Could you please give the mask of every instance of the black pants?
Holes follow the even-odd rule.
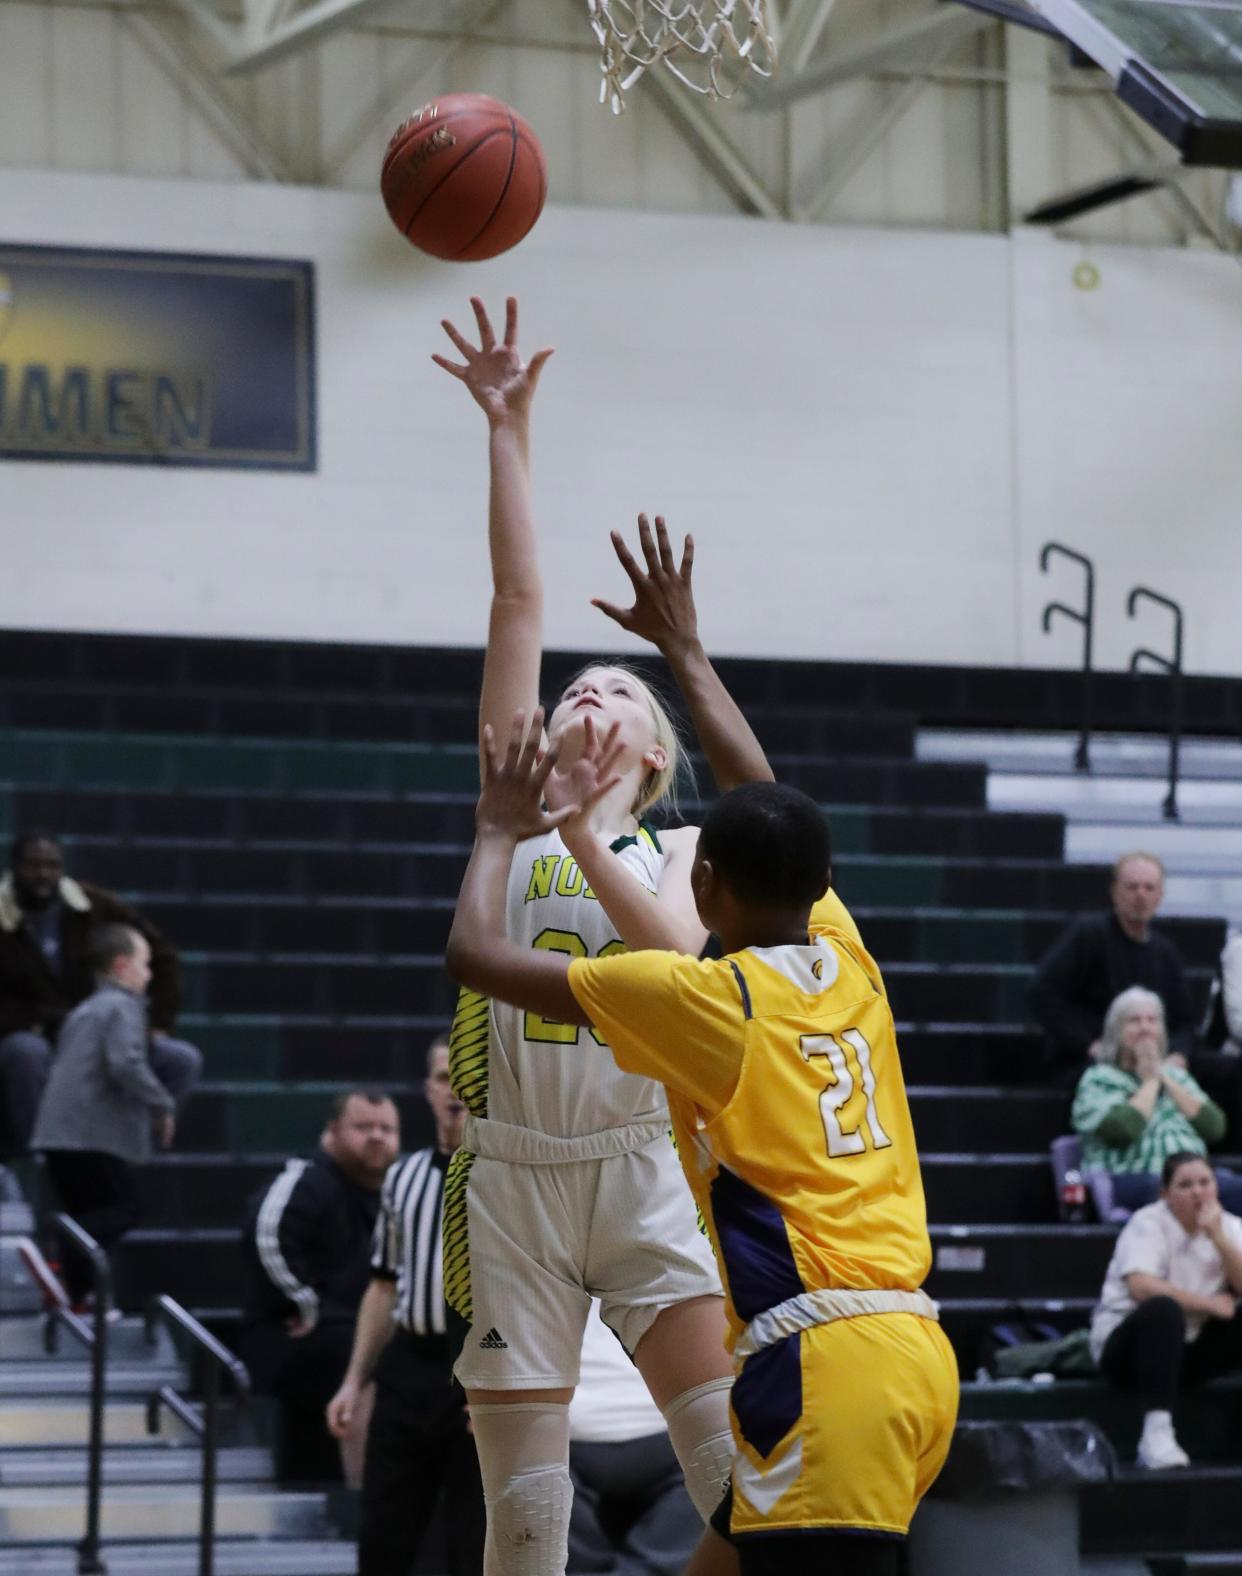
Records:
[[[902,1540],[831,1530],[819,1531],[776,1533],[737,1540],[742,1576],[898,1576],[902,1568]]]
[[[396,1332],[377,1364],[375,1399],[366,1442],[358,1552],[358,1576],[410,1576],[438,1504],[442,1502],[445,1545],[444,1563],[450,1576],[482,1576],[486,1516],[476,1448],[468,1427],[463,1393],[453,1385],[448,1341],[433,1336],[425,1340]]]
[[[45,1158],[48,1175],[63,1212],[69,1215],[107,1251],[138,1222],[141,1212],[134,1170],[126,1161],[105,1152],[57,1150],[47,1152]],[[60,1245],[63,1280],[71,1299],[78,1303],[92,1288],[92,1274],[79,1249],[70,1239],[63,1238]]]
[[[281,1425],[276,1458],[277,1477],[284,1483],[340,1482],[341,1472],[339,1446],[327,1430],[325,1408],[343,1380],[352,1350],[353,1322],[345,1320],[322,1321],[306,1336],[292,1337],[281,1320],[250,1325],[241,1335],[238,1351],[250,1372],[255,1391],[281,1400]]]
[[[1180,1305],[1168,1296],[1156,1296],[1141,1302],[1109,1336],[1100,1356],[1100,1368],[1113,1383],[1137,1396],[1145,1410],[1172,1410],[1180,1390],[1242,1367],[1242,1314],[1227,1321],[1209,1318],[1194,1343],[1185,1342],[1185,1315]]]
[[[703,1526],[684,1486],[683,1474],[666,1433],[619,1443],[576,1443],[571,1446],[570,1465],[574,1496],[569,1532],[568,1573],[607,1573],[611,1576],[679,1576],[698,1541]]]

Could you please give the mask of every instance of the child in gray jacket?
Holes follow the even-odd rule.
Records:
[[[63,1210],[106,1249],[137,1223],[140,1211],[134,1168],[150,1158],[153,1131],[164,1147],[171,1143],[174,1130],[174,1101],[149,1064],[145,992],[150,976],[150,950],[144,936],[125,925],[103,925],[91,943],[98,988],[67,1017],[59,1035],[50,1077],[39,1110],[31,1147],[45,1156],[49,1177]],[[62,1252],[67,1290],[74,1303],[81,1304],[89,1287],[89,1273],[79,1254],[67,1243]]]

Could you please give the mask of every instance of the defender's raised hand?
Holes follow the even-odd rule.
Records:
[[[638,515],[640,545],[646,564],[646,572],[640,567],[619,531],[612,531],[611,538],[616,554],[632,585],[635,598],[633,607],[626,609],[596,597],[591,603],[623,628],[651,642],[666,655],[698,645],[697,615],[692,590],[694,543],[691,535],[685,536],[681,564],[677,564],[663,517],[656,516],[654,537],[646,514]]]
[[[578,814],[585,813],[620,780],[603,769],[616,759],[617,742],[610,737],[604,754],[589,771],[592,781],[583,781],[567,803],[554,810],[543,809],[545,786],[559,758],[555,744],[540,752],[544,711],[536,709],[528,729],[523,711],[516,712],[504,761],[499,759],[493,729],[486,724],[482,737],[483,784],[476,810],[476,830],[480,837],[500,835],[520,841],[549,832]]]
[[[604,797],[619,778],[616,768],[625,749],[620,739],[620,722],[616,720],[602,736],[596,730],[589,714],[583,716],[583,737],[581,752],[566,770],[554,769],[544,782],[544,797],[548,808],[554,812],[568,808],[570,813],[560,827],[563,839],[569,840],[574,830],[586,824],[590,809]]]
[[[471,303],[477,322],[480,344],[474,347],[449,320],[442,320],[442,327],[465,361],[460,364],[438,354],[431,355],[434,362],[464,384],[493,424],[527,415],[542,369],[553,352],[551,346],[539,350],[524,364],[518,346],[518,307],[516,298],[507,298],[504,338],[498,343],[483,301],[472,296]]]

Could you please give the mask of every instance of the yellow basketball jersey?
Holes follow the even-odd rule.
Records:
[[[657,1076],[666,1084],[684,1169],[711,1233],[726,1288],[732,1339],[757,1315],[804,1292],[832,1288],[916,1290],[930,1269],[930,1253],[921,1176],[890,1010],[879,969],[864,949],[853,920],[832,894],[813,911],[808,944],[754,949],[709,962],[650,951],[571,965],[570,984],[624,1068]]]

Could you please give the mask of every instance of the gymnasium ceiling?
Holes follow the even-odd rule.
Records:
[[[1180,172],[1173,152],[1117,101],[1104,75],[1071,59],[1064,45],[968,5],[936,0],[767,0],[781,57],[776,78],[752,78],[726,103],[698,97],[664,70],[650,71],[628,94],[624,121],[656,115],[663,124],[663,152],[654,144],[647,161],[666,158],[671,136],[712,194],[703,204],[794,222],[913,222],[1002,231],[1050,209],[1061,233],[1236,248],[1237,233],[1225,217],[1226,178],[1216,172]],[[350,160],[363,153],[373,163],[387,131],[416,103],[450,87],[522,77],[523,93],[514,99],[546,136],[565,136],[557,111],[569,99],[586,106],[599,91],[599,52],[583,0],[17,0],[27,8],[107,9],[226,142],[242,173],[250,178],[350,185]],[[328,139],[306,131],[305,68],[318,69],[314,98],[336,93],[350,110]],[[345,55],[346,44],[376,48],[381,67],[325,87],[322,62]],[[892,150],[899,147],[908,193],[876,211],[845,200],[862,179],[902,184]],[[1076,212],[1084,188],[1126,181],[1138,195],[1110,210]],[[918,204],[925,184],[945,187],[945,200]],[[586,178],[568,200],[593,200]],[[0,0],[0,35],[13,2]],[[1057,205],[1068,199],[1070,215],[1056,222]]]

